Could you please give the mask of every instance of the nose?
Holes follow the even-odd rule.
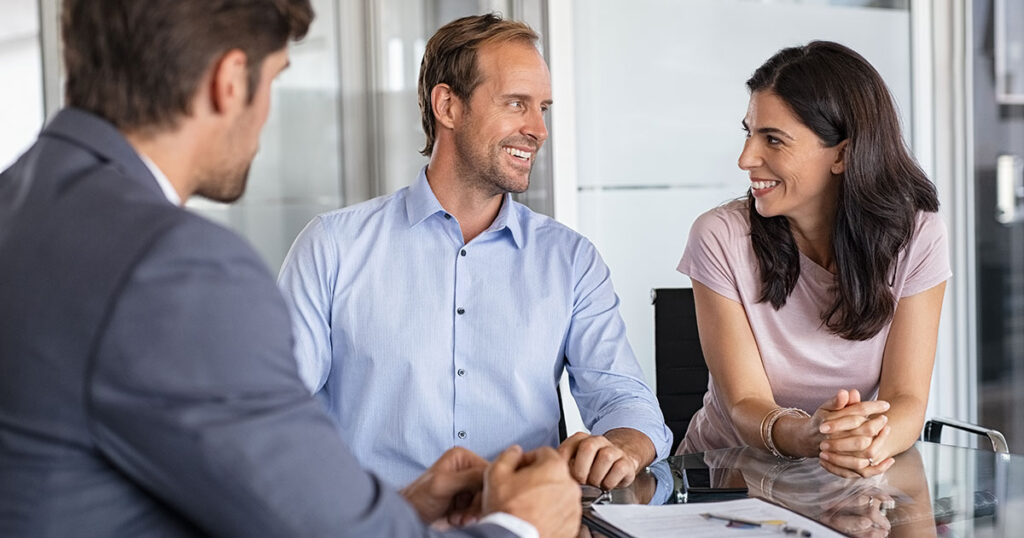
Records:
[[[544,112],[538,107],[530,110],[526,115],[525,121],[520,132],[524,135],[532,138],[537,141],[539,147],[548,137],[548,132],[545,121]]]
[[[762,160],[758,149],[753,138],[747,138],[745,142],[737,163],[740,169],[748,171],[761,165],[763,161]]]

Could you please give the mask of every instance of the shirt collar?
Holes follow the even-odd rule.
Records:
[[[170,203],[176,206],[182,206],[180,197],[169,180],[159,167],[147,156],[140,152],[139,156],[154,177],[161,190]]]
[[[432,190],[427,180],[425,166],[420,172],[416,180],[409,188],[406,198],[406,208],[407,216],[410,227],[414,227],[432,215],[445,212]],[[522,231],[518,213],[513,207],[514,203],[510,194],[506,193],[503,198],[502,205],[496,218],[484,233],[507,229],[517,249],[522,247]]]
[[[406,211],[410,227],[415,226],[430,216],[439,212],[445,211],[434,194],[426,178],[426,166],[420,172],[417,178],[409,188],[406,198]]]

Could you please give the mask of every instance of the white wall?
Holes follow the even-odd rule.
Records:
[[[27,0],[0,0],[0,81],[0,170],[7,168],[34,141],[43,121],[42,74],[39,39],[39,24],[35,1]]]

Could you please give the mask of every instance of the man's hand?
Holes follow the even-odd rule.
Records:
[[[483,476],[488,462],[469,450],[459,447],[454,447],[446,452],[424,473],[400,492],[415,509],[423,521],[429,524],[445,516],[451,523],[458,525],[466,523],[479,514],[478,497],[473,501],[483,484]]]
[[[483,513],[504,512],[528,522],[536,527],[541,537],[577,537],[581,516],[581,490],[569,474],[566,462],[554,449],[545,446],[525,455],[519,446],[512,446],[501,454],[487,469],[484,480]]]
[[[630,485],[641,468],[652,462],[656,454],[653,444],[645,434],[629,428],[616,428],[603,435],[590,435],[580,431],[564,441],[558,448],[558,452],[569,461],[569,467],[572,477],[582,484],[587,484],[608,490]]]

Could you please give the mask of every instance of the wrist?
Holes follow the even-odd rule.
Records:
[[[620,449],[628,460],[634,465],[637,472],[652,463],[656,456],[656,451],[652,441],[642,432],[628,428],[617,428],[604,433],[606,439]]]
[[[796,432],[803,431],[807,428],[806,424],[812,422],[809,415],[801,409],[776,407],[768,412],[762,420],[760,430],[762,442],[767,450],[777,457],[789,459],[801,459],[810,454],[816,454],[817,450],[810,450],[802,441],[808,437],[801,435],[792,435]]]

